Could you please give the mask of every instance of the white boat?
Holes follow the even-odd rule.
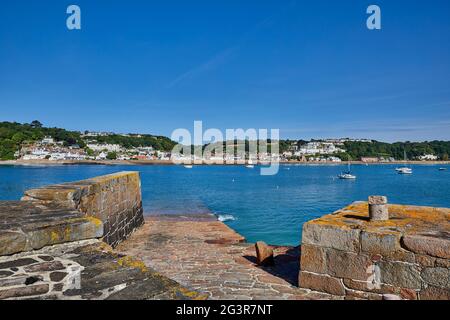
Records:
[[[439,171],[445,171],[448,169],[444,167],[441,168],[439,168]]]
[[[400,174],[412,174],[413,172],[411,168],[405,167],[403,168],[399,168],[399,170],[397,172]]]
[[[246,164],[246,168],[253,169],[254,167],[252,160],[249,160],[247,166]]]
[[[349,173],[342,173],[339,175],[338,176],[339,179],[354,180],[356,179],[356,176]]]
[[[350,167],[350,161],[348,164],[348,170],[345,172],[343,172],[340,174],[338,176],[339,179],[350,180],[355,180],[357,177],[355,175],[351,174]]]
[[[184,165],[184,168],[188,169],[192,169],[193,167],[193,165]]]
[[[407,167],[405,163],[405,166],[404,167],[396,168],[396,170],[399,174],[403,174],[408,175],[413,173],[413,172],[412,168]],[[406,152],[405,150],[404,152],[404,160],[405,162],[407,161]]]

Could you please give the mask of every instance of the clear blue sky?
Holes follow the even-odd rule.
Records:
[[[373,138],[385,141],[450,139],[450,0],[418,1],[366,1],[356,0],[328,1],[208,0],[202,1],[80,0],[66,1],[56,0],[28,1],[3,1],[0,5],[0,120],[26,122],[37,119],[49,126],[57,126],[77,130],[98,130],[124,132],[139,132],[170,135],[175,128],[192,128],[194,120],[202,120],[207,128],[279,128],[283,138],[339,137],[347,136]],[[369,31],[366,27],[366,7],[375,3],[382,8],[382,31]],[[82,31],[69,31],[66,27],[66,7],[71,4],[80,5],[82,12]]]

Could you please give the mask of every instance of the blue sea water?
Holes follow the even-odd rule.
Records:
[[[146,215],[211,212],[217,215],[231,227],[251,241],[262,240],[272,244],[296,245],[300,243],[302,223],[332,212],[349,204],[354,201],[366,200],[369,195],[386,195],[392,203],[450,207],[450,166],[446,166],[448,171],[438,171],[439,166],[431,165],[413,165],[414,175],[400,175],[396,173],[393,165],[352,166],[352,172],[359,177],[356,181],[340,180],[335,177],[347,167],[336,165],[322,165],[318,166],[292,165],[281,166],[278,174],[274,176],[260,176],[258,167],[251,169],[240,166],[200,166],[189,169],[179,166],[115,166],[79,165],[47,167],[31,166],[0,166],[0,200],[18,200],[25,190],[50,184],[73,181],[115,172],[134,170],[141,171],[143,202]]]

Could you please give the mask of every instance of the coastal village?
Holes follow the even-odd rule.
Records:
[[[151,146],[129,147],[127,148],[119,144],[99,143],[95,138],[113,135],[113,133],[101,132],[86,132],[81,135],[85,143],[85,148],[75,144],[66,146],[62,141],[58,141],[52,137],[48,136],[39,141],[31,143],[24,143],[14,156],[18,159],[25,160],[47,160],[51,161],[72,160],[77,161],[94,160],[98,161],[113,160],[143,160],[178,161],[196,160],[211,161],[233,161],[245,160],[242,155],[227,155],[219,156],[214,154],[200,158],[195,156],[185,157],[161,150],[157,150]],[[289,161],[294,160],[304,162],[327,162],[338,163],[345,160],[342,156],[346,151],[344,142],[359,142],[371,144],[373,140],[341,138],[343,139],[333,139],[313,140],[308,142],[300,141],[292,141],[286,150],[279,153],[257,153],[255,161]],[[362,157],[358,159],[352,159],[368,163],[382,162],[393,162],[397,160],[392,157]],[[412,160],[425,161],[438,161],[438,156],[431,154],[424,154]],[[131,136],[126,134],[119,134],[123,136]]]
[[[46,137],[35,143],[23,145],[17,155],[17,159],[30,160],[48,160],[52,161],[63,160],[116,160],[170,160],[170,154],[162,151],[156,150],[152,147],[147,147],[125,148],[118,144],[103,144],[91,139],[86,139],[86,147],[82,148],[76,144],[65,147],[62,141],[57,141],[51,137]],[[89,137],[102,136],[108,135],[109,133],[94,133],[89,133]]]

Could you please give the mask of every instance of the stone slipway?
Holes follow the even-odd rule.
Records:
[[[149,267],[174,280],[182,285],[207,294],[210,299],[300,299],[327,299],[336,298],[330,295],[318,293],[296,287],[299,268],[299,248],[287,247],[275,247],[275,254],[276,266],[264,268],[256,266],[254,245],[244,242],[245,239],[213,216],[203,215],[171,216],[153,216],[147,217],[144,226],[138,230],[126,241],[120,244],[116,249],[124,254],[137,257]]]

